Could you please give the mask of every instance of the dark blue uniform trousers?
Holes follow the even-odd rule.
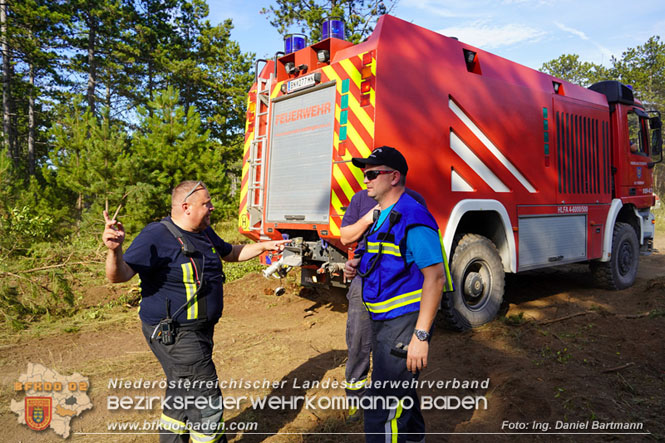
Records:
[[[372,353],[372,361],[373,365],[371,386],[365,396],[372,398],[373,409],[364,408],[364,428],[366,435],[366,442],[419,442],[424,440],[425,426],[416,390],[412,381],[419,377],[406,369],[406,356],[398,356],[391,352],[398,344],[409,345],[413,334],[419,312],[414,312],[394,319],[379,321],[372,321],[373,334]],[[407,388],[401,383],[390,382],[406,382]],[[384,401],[392,398],[395,401]]]
[[[177,330],[175,344],[165,345],[156,339],[149,340],[155,327],[144,323],[142,329],[152,351],[159,361],[165,373],[168,385],[165,394],[165,405],[160,421],[160,443],[190,442],[202,443],[227,442],[224,432],[222,397],[218,384],[218,378],[212,357],[214,324],[203,330]],[[199,409],[193,404],[185,404],[184,401],[193,401],[197,399],[204,399],[205,407]]]

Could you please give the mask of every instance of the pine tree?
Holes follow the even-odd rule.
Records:
[[[129,176],[132,183],[127,209],[132,220],[139,224],[157,220],[170,212],[170,196],[172,188],[184,180],[204,180],[217,203],[223,201],[228,189],[227,179],[219,164],[219,154],[215,150],[208,131],[203,129],[200,116],[194,105],[187,109],[179,103],[180,99],[179,94],[173,87],[155,94],[155,98],[147,105],[152,109],[142,108],[138,112],[141,118],[140,127],[140,134],[135,137],[132,143],[132,168]]]
[[[378,0],[276,0],[277,5],[264,8],[259,12],[266,15],[271,25],[277,29],[282,36],[289,33],[293,25],[301,32],[307,34],[312,42],[321,41],[321,32],[320,27],[323,21],[330,17],[338,17],[344,20],[347,40],[355,43],[359,43],[372,32],[377,18],[381,15],[390,13],[397,4],[397,0],[390,1]]]

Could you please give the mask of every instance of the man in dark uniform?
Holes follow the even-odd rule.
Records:
[[[222,259],[230,262],[250,260],[265,251],[280,251],[286,241],[270,241],[246,245],[231,245],[222,240],[210,227],[210,215],[214,208],[204,182],[184,181],[173,189],[171,216],[145,227],[123,255],[122,249],[125,233],[121,223],[110,219],[106,210],[104,214],[106,224],[102,239],[108,250],[106,265],[106,276],[112,282],[126,282],[138,273],[140,277],[142,299],[139,314],[142,321],[144,335],[152,351],[162,366],[167,378],[166,400],[160,423],[162,430],[160,442],[197,442],[211,442],[226,441],[222,416],[222,397],[212,356],[214,326],[222,315],[224,278]]]
[[[372,407],[365,410],[365,424],[366,442],[401,441],[424,441],[425,427],[416,390],[411,385],[412,380],[417,379],[419,371],[427,366],[430,335],[443,290],[451,290],[451,279],[437,224],[427,209],[405,193],[405,180],[408,169],[406,161],[400,152],[390,147],[382,147],[374,150],[367,159],[353,158],[353,165],[364,169],[368,195],[376,200],[381,212],[366,238],[364,248],[358,251],[362,256],[348,261],[345,268],[345,276],[352,279],[356,274],[362,277],[362,297],[371,317],[373,334],[372,349],[373,372],[368,396],[374,402]],[[391,381],[405,382],[396,387]],[[399,399],[391,403],[390,398]]]
[[[345,389],[347,397],[362,397],[365,392],[370,364],[370,357],[372,336],[371,323],[368,312],[362,300],[362,279],[357,275],[352,281],[347,292],[348,306],[347,314],[346,337],[348,355],[345,372]],[[368,196],[366,189],[354,194],[343,217],[340,233],[340,241],[346,245],[359,241],[358,248],[362,249],[364,245],[363,237],[374,222],[373,212],[380,209],[375,200]],[[352,405],[349,409],[349,421],[359,420],[361,416],[359,409]],[[421,195],[414,191],[407,188],[405,192],[425,207],[425,201]]]

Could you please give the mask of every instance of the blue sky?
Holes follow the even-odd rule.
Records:
[[[543,63],[566,53],[576,53],[584,60],[609,66],[612,55],[619,57],[625,49],[645,43],[650,36],[659,35],[665,40],[665,0],[642,0],[637,2],[608,0],[401,0],[391,14],[445,35],[458,37],[462,41],[536,69]],[[208,0],[210,7],[210,21],[215,24],[227,18],[232,18],[235,27],[231,37],[240,43],[242,50],[256,53],[258,57],[270,56],[283,48],[282,38],[259,11],[272,3],[267,0]]]

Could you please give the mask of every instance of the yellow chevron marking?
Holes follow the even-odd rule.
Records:
[[[349,93],[349,108],[361,122],[370,135],[373,137],[374,131],[374,123],[369,117],[364,109],[360,107],[359,102],[353,94]],[[347,128],[347,135],[363,157],[367,156],[372,152],[352,125],[348,123]],[[323,68],[324,72],[329,79],[336,81],[337,90],[341,95],[341,80],[332,67],[328,66]],[[336,108],[336,118],[339,123],[339,115]]]
[[[339,185],[349,201],[353,197],[354,193],[353,189],[340,168],[339,164],[333,164],[333,176],[335,180]]]
[[[331,66],[326,66],[321,69],[330,81],[336,80],[336,88],[338,93],[341,94],[341,82],[339,77]]]
[[[357,99],[353,94],[349,94],[349,106],[355,115],[372,138],[374,137],[374,123],[363,107],[361,107]],[[361,74],[355,67],[350,60],[343,60],[340,64],[345,71],[354,82],[358,88],[360,88]]]
[[[285,82],[283,81],[281,81],[276,84],[271,93],[270,99],[272,100],[272,99],[276,98],[281,89],[281,85]]]
[[[354,145],[359,152],[362,157],[366,157],[370,155],[371,151],[362,138],[350,123],[347,127],[347,136],[349,140],[351,140]]]
[[[244,144],[243,155],[245,155],[248,151],[250,147],[252,141],[254,137],[254,132],[252,131],[247,138]]]
[[[360,185],[362,190],[366,188],[366,187],[364,183],[364,177],[363,172],[361,169],[351,165],[350,170],[357,181]]]
[[[331,204],[337,214],[341,214],[342,212],[341,207],[344,206],[334,190],[331,193]]]
[[[345,59],[340,62],[340,66],[345,70],[349,77],[351,81],[355,83],[356,87],[360,88],[361,74],[359,70],[358,70],[350,59]]]
[[[339,236],[340,234],[340,230],[339,226],[337,226],[336,222],[335,222],[332,217],[329,224],[330,232],[333,236]]]

